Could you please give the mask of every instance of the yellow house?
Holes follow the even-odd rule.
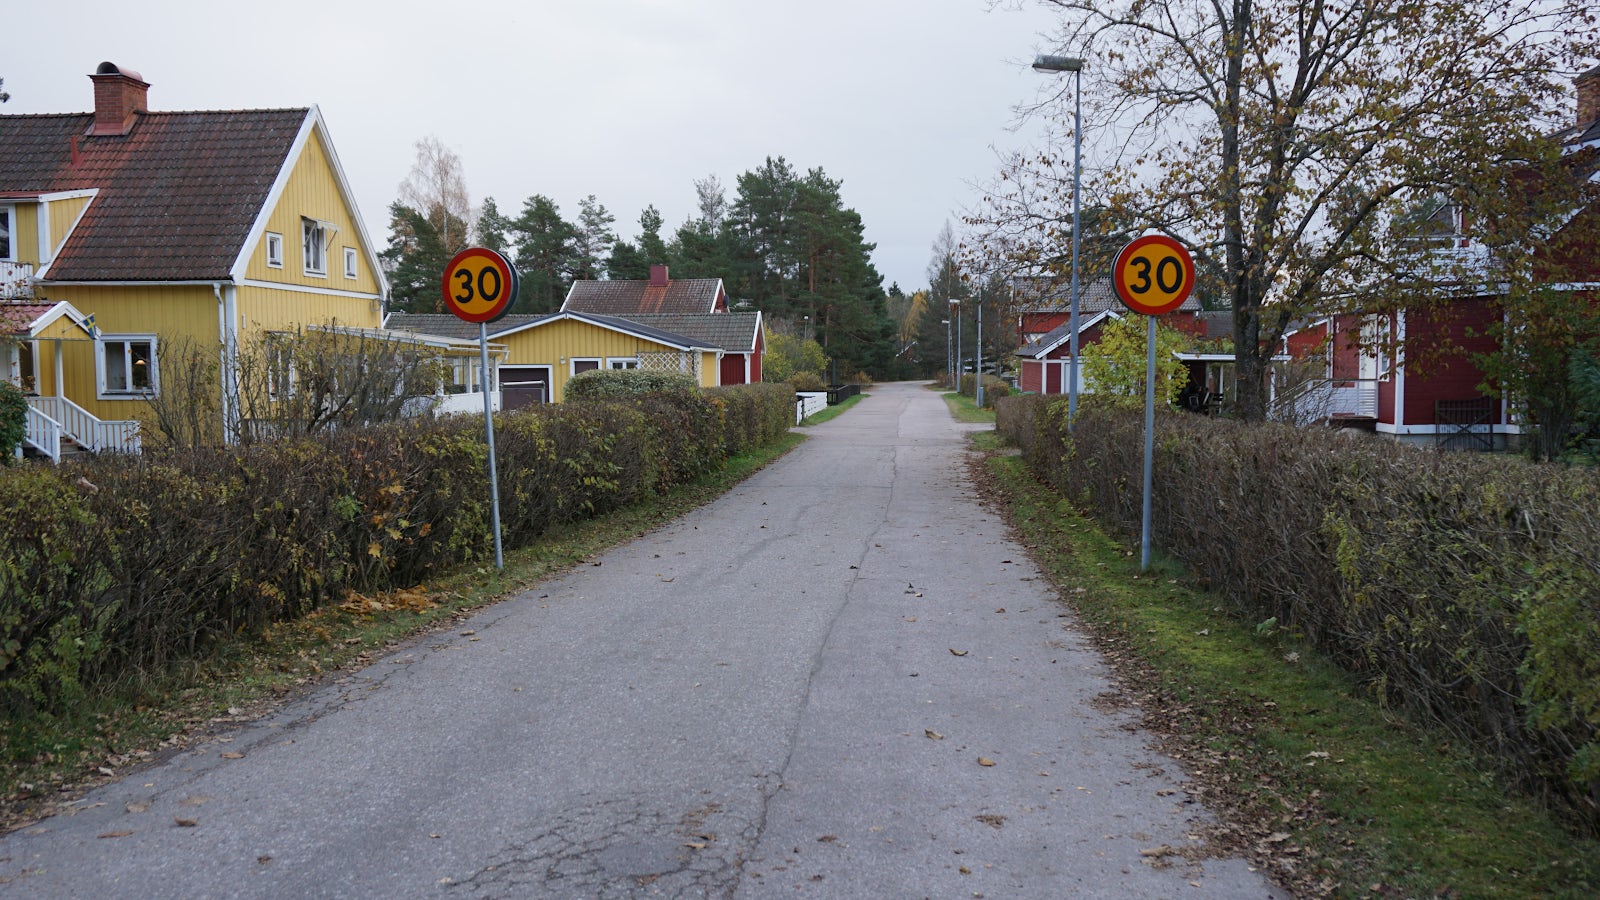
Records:
[[[692,375],[703,388],[721,385],[719,361],[725,350],[709,339],[687,336],[622,317],[574,312],[561,312],[547,315],[513,315],[488,325],[488,337],[505,349],[505,359],[498,370],[505,409],[540,403],[562,402],[567,381],[581,372],[604,368],[681,372]],[[393,313],[385,324],[388,329],[463,337],[477,335],[479,328],[446,315]]]
[[[0,305],[71,306],[75,334],[25,336],[14,327],[11,380],[31,390],[33,412],[69,429],[67,420],[120,421],[121,445],[103,445],[91,434],[64,432],[92,449],[138,449],[140,422],[150,423],[150,399],[162,393],[164,351],[186,346],[203,352],[220,366],[222,434],[237,436],[240,346],[266,333],[327,326],[366,331],[380,328],[386,285],[377,256],[318,108],[203,112],[151,112],[146,101],[149,85],[131,70],[103,62],[93,76],[94,112],[0,117]],[[12,319],[29,319],[29,313],[13,310]]]

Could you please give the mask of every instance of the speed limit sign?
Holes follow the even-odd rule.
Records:
[[[1153,234],[1140,237],[1127,244],[1118,254],[1113,266],[1113,283],[1117,295],[1124,305],[1134,312],[1150,316],[1161,315],[1176,309],[1191,295],[1195,280],[1195,270],[1192,256],[1184,245],[1169,236]]]
[[[446,266],[442,281],[443,296],[446,307],[462,320],[473,323],[486,323],[496,321],[508,313],[516,296],[519,280],[515,268],[497,251],[473,246],[456,254]]]

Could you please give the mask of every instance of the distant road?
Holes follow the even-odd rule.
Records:
[[[326,686],[233,734],[94,792],[71,814],[0,839],[0,894],[10,897],[853,897],[866,898],[1285,897],[1239,859],[1186,860],[1205,810],[1184,802],[1182,767],[1152,751],[1131,715],[1091,701],[1112,689],[1104,666],[1001,522],[980,507],[963,472],[964,438],[938,394],[918,385],[885,384],[837,420],[807,429],[810,441],[706,508]]]

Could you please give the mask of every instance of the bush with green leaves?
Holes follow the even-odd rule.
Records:
[[[596,369],[578,374],[568,381],[564,391],[564,400],[568,402],[577,401],[627,398],[655,394],[667,394],[687,397],[698,393],[700,388],[694,377],[685,373],[652,371],[637,369],[620,370]]]
[[[0,381],[0,466],[13,461],[16,448],[20,446],[26,434],[26,417],[28,409],[26,397],[18,387],[6,381]]]
[[[1566,810],[1600,828],[1600,468],[1530,463],[1514,456],[1435,453],[1346,432],[1241,423],[1163,411],[1157,418],[1152,529],[1156,545],[1184,561],[1246,621],[1272,621],[1309,641],[1361,678],[1381,700],[1453,733],[1503,764],[1507,774],[1532,790],[1564,798]],[[1021,446],[1033,469],[1085,510],[1134,536],[1141,527],[1143,419],[1139,411],[1081,406],[1075,432],[1067,433],[1063,398],[1020,397],[1001,400],[996,427]]]
[[[197,654],[221,639],[262,633],[268,625],[343,601],[350,592],[375,592],[416,585],[446,568],[483,560],[492,551],[486,446],[481,424],[472,417],[423,418],[230,449],[154,449],[138,457],[95,457],[67,468],[17,467],[0,471],[0,503],[12,513],[0,519],[0,716],[56,712],[127,673],[151,670]],[[757,385],[711,392],[676,393],[545,406],[498,415],[496,437],[504,545],[516,548],[563,524],[624,507],[722,465],[727,454],[771,442],[786,433],[793,393],[779,386]]]

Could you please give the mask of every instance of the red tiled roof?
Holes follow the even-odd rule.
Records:
[[[19,303],[5,302],[0,304],[0,334],[17,335],[27,335],[36,321],[54,308],[54,303]]]
[[[0,116],[0,191],[36,193],[96,189],[98,193],[46,274],[45,281],[176,281],[226,279],[309,112],[306,108],[278,110],[142,113],[128,135],[87,136],[94,114]],[[73,160],[72,139],[77,137],[77,163]]]
[[[721,279],[672,279],[665,285],[653,285],[647,280],[578,281],[574,283],[562,308],[563,312],[579,312],[618,316],[641,314],[693,314],[714,312],[721,289]]]

